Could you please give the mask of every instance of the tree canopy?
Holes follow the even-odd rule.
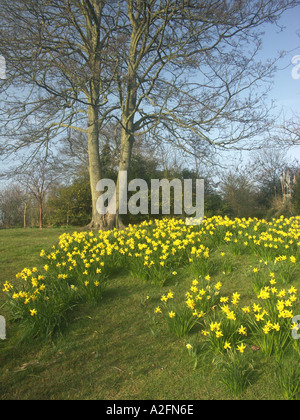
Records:
[[[88,134],[88,162],[92,210],[91,228],[108,227],[122,224],[117,216],[103,218],[97,212],[96,204],[100,194],[96,187],[103,174],[99,143],[102,130],[113,121],[119,126],[120,138],[119,171],[130,171],[132,152],[137,134],[142,134],[159,143],[166,142],[196,156],[206,148],[251,148],[257,145],[258,138],[263,141],[272,124],[270,109],[264,102],[266,91],[261,86],[273,75],[276,59],[262,63],[256,58],[260,49],[263,25],[277,22],[282,13],[298,4],[297,0],[252,0],[247,2],[216,0],[211,2],[190,0],[31,0],[2,0],[0,15],[0,52],[7,60],[7,78],[0,82],[1,101],[0,110],[1,153],[5,155],[18,152],[24,148],[30,148],[29,157],[42,148],[49,149],[52,143],[66,136],[71,139],[74,130]],[[117,185],[117,196],[122,201],[122,194]]]

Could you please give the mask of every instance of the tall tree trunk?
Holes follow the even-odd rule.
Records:
[[[137,68],[136,64],[138,41],[140,31],[138,25],[134,21],[132,31],[128,65],[128,79],[126,93],[126,97],[122,109],[122,120],[121,143],[118,178],[117,179],[116,196],[117,194],[116,205],[116,211],[115,224],[117,228],[123,228],[124,226],[122,221],[122,217],[119,211],[121,202],[126,200],[123,204],[127,206],[127,197],[127,191],[120,190],[120,172],[125,171],[129,174],[133,146],[134,144],[134,135],[135,131],[134,122],[134,118],[136,110],[138,84],[137,79]]]
[[[97,105],[90,104],[88,111],[88,145],[89,167],[90,184],[92,200],[92,220],[86,227],[86,229],[97,230],[104,230],[111,229],[116,226],[115,223],[116,220],[115,215],[107,213],[104,215],[99,213],[97,209],[97,203],[98,199],[101,194],[97,189],[97,184],[102,178],[102,171],[99,150],[99,111]]]
[[[24,201],[24,205],[23,216],[23,228],[25,229],[27,227],[26,223],[27,207],[27,201]]]
[[[43,201],[41,200],[39,200],[39,228],[42,229],[43,227]]]
[[[87,228],[94,229],[100,229],[103,227],[103,223],[102,219],[100,215],[97,211],[97,201],[100,193],[96,191],[97,184],[101,179],[102,176],[101,171],[101,167],[99,151],[99,139],[98,116],[98,106],[90,103],[88,111],[88,145],[89,167],[90,186],[91,190],[92,202],[92,219]]]
[[[132,119],[127,122],[125,121],[122,129],[121,140],[121,149],[120,154],[119,169],[116,188],[116,213],[114,223],[116,228],[124,228],[124,226],[120,212],[120,204],[127,208],[127,185],[120,186],[120,173],[125,171],[129,174],[132,151],[134,142],[133,127],[133,123]],[[125,116],[124,120],[127,118]],[[123,189],[126,188],[126,191]]]

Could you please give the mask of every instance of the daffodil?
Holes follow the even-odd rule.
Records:
[[[243,343],[241,343],[241,344],[237,346],[237,350],[241,353],[245,353],[244,352],[246,348],[246,345]]]
[[[220,290],[222,286],[222,283],[221,282],[217,282],[214,287],[215,287],[216,290]]]
[[[256,312],[260,312],[262,308],[257,304],[255,302],[253,305],[253,311]]]
[[[278,323],[276,323],[272,325],[272,328],[278,332],[279,330],[280,332],[280,324]]]
[[[172,299],[174,295],[174,294],[170,289],[167,295],[167,298],[170,299]]]
[[[234,312],[232,311],[228,311],[226,315],[227,319],[235,321],[236,320],[236,316]]]
[[[36,309],[32,309],[31,311],[30,309],[30,314],[31,316],[35,316],[37,314],[37,310]]]
[[[288,291],[289,294],[293,294],[297,293],[297,290],[293,285]]]
[[[176,315],[174,311],[170,311],[169,313],[169,317],[172,318],[174,318]]]
[[[242,324],[241,326],[238,330],[238,333],[243,335],[247,335],[246,330],[246,329]]]
[[[224,347],[225,351],[227,349],[231,349],[231,343],[230,343],[226,341],[225,342]]]

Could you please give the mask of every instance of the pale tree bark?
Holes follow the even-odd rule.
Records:
[[[38,202],[39,208],[39,228],[42,229],[43,227],[43,198],[40,198]]]
[[[101,178],[101,169],[99,151],[99,138],[98,121],[98,117],[97,106],[89,105],[88,118],[88,145],[89,167],[90,184],[92,199],[92,218],[89,228],[100,228],[101,221],[98,214],[96,206],[97,204],[98,194],[96,190],[97,184]]]
[[[116,187],[116,215],[110,217],[110,225],[114,224],[117,228],[123,228],[124,226],[119,210],[120,203],[127,199],[127,193],[120,188],[120,172],[129,172],[132,153],[134,142],[134,135],[135,131],[134,126],[134,118],[137,101],[137,91],[138,87],[137,76],[137,65],[136,61],[137,57],[137,51],[139,39],[143,31],[144,20],[140,20],[139,23],[133,18],[133,14],[131,1],[129,1],[129,15],[132,25],[132,30],[128,58],[128,68],[126,92],[124,100],[122,98],[122,108],[121,141],[119,164],[119,172]]]

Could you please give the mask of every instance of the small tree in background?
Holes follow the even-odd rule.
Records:
[[[26,191],[26,195],[28,195],[33,198],[36,202],[38,206],[39,214],[39,227],[43,228],[44,211],[44,207],[46,196],[51,187],[58,181],[61,175],[59,169],[50,158],[44,158],[36,157],[30,164],[30,166],[24,168],[22,172],[18,176],[18,181],[24,191]]]
[[[88,172],[87,174],[86,172],[81,174],[68,185],[56,185],[51,189],[47,203],[48,220],[51,224],[58,225],[63,225],[84,226],[90,220],[91,214],[91,201]]]
[[[296,178],[296,181],[293,187],[293,189],[291,201],[293,205],[295,213],[298,215],[300,215],[300,170]]]
[[[24,197],[21,189],[19,185],[15,184],[7,187],[4,190],[0,191],[0,227],[5,228],[20,226],[22,226],[23,206],[23,201]]]
[[[257,191],[254,186],[249,175],[244,168],[237,168],[224,173],[223,173],[220,185],[220,190],[223,200],[224,209],[227,215],[231,217],[250,217],[255,216],[256,204],[256,195]]]

